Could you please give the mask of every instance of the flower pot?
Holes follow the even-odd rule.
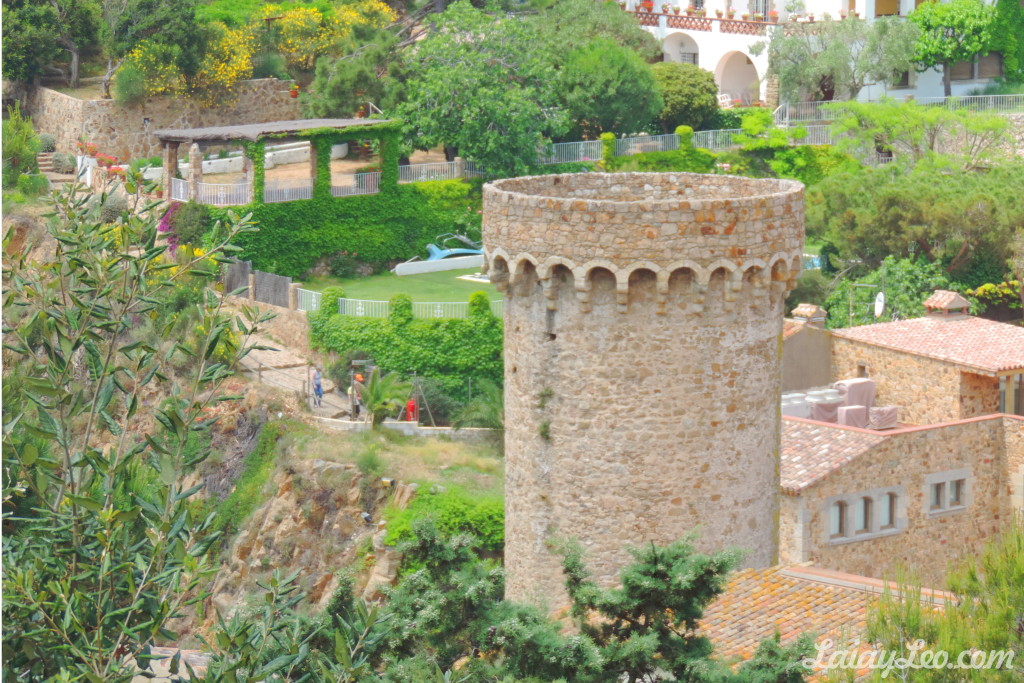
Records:
[[[720,19],[723,17],[723,12],[720,10],[716,10],[716,17]]]
[[[294,99],[298,97],[299,93],[299,91],[295,89],[289,91],[290,97]]]
[[[675,15],[679,15],[681,12],[681,8],[677,6],[673,7],[673,12]]]

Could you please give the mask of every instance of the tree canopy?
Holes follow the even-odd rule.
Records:
[[[664,103],[659,118],[665,131],[670,131],[681,125],[685,125],[697,130],[719,110],[717,98],[718,87],[713,74],[694,65],[680,62],[662,62],[652,66],[654,77]]]
[[[791,24],[789,30],[776,30],[769,41],[756,44],[751,52],[758,55],[767,48],[769,59],[769,72],[778,77],[781,98],[785,101],[855,99],[864,86],[875,81],[891,82],[901,74],[913,68],[914,44],[919,29],[914,25],[895,17],[880,17],[871,22],[857,19],[834,20],[827,18],[823,21],[804,24]]]
[[[972,61],[978,56],[986,54],[993,45],[992,28],[996,10],[982,0],[950,0],[946,2],[929,1],[915,7],[907,20],[921,30],[915,45],[914,60],[922,71],[938,66],[942,68],[945,97],[950,97],[952,68],[957,62]]]

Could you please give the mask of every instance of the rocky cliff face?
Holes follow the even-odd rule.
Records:
[[[405,508],[415,491],[416,485],[395,482],[390,487],[379,481],[365,482],[354,464],[313,459],[294,461],[275,476],[276,493],[253,513],[225,552],[223,565],[210,589],[211,595],[204,604],[203,621],[177,624],[179,634],[185,635],[197,629],[205,631],[216,623],[218,612],[226,618],[260,598],[263,592],[256,584],[279,569],[286,574],[299,570],[298,582],[308,593],[306,603],[315,610],[323,607],[338,585],[338,574],[342,571],[355,572],[357,587],[368,599],[377,597],[380,586],[394,582],[401,558],[395,551],[384,546],[385,524],[375,522],[373,516],[364,516],[364,503],[373,501],[372,509],[381,510],[390,502]]]

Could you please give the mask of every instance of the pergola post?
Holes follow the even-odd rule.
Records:
[[[189,149],[189,170],[190,172],[188,197],[190,201],[196,201],[199,196],[199,190],[198,185],[202,179],[202,156],[198,144],[192,143]]]
[[[255,195],[254,188],[254,165],[252,160],[247,153],[243,153],[242,157],[243,177],[247,190],[249,201],[252,202]]]
[[[172,194],[172,189],[173,179],[177,176],[178,170],[178,161],[179,143],[164,141],[162,145],[163,151],[163,172],[162,185],[165,198],[170,199]]]

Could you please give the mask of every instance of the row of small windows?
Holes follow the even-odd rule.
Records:
[[[849,537],[853,535],[897,529],[897,513],[898,495],[894,493],[887,493],[877,501],[869,496],[862,496],[854,502],[837,501],[830,507],[830,537],[834,539]]]

